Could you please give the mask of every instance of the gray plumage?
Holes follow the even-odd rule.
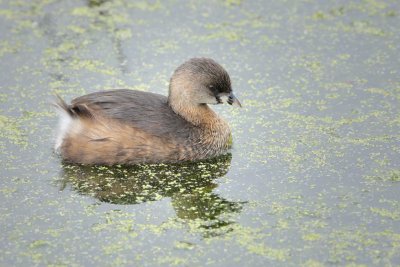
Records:
[[[76,107],[82,107],[86,106],[95,112],[99,111],[109,118],[117,120],[122,123],[130,124],[133,127],[138,128],[153,135],[163,138],[176,138],[184,140],[188,139],[191,133],[195,132],[197,127],[186,120],[172,110],[168,103],[168,98],[162,95],[148,92],[124,89],[101,91],[82,96],[74,99],[71,103],[69,109],[80,109]]]
[[[87,164],[130,164],[145,163],[174,162],[205,159],[226,153],[231,145],[231,135],[229,127],[225,121],[209,108],[208,104],[218,104],[227,103],[231,105],[242,106],[233,94],[229,76],[222,66],[211,59],[203,58],[193,58],[178,67],[171,78],[168,97],[153,93],[122,89],[96,92],[73,99],[70,105],[66,104],[60,97],[55,105],[60,112],[60,124],[55,147],[65,161]]]

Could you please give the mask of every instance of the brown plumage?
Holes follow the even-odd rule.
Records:
[[[228,124],[214,112],[207,104],[218,104],[226,102],[232,105],[240,106],[239,102],[232,93],[231,84],[229,76],[222,66],[211,59],[205,58],[193,58],[178,67],[171,78],[168,98],[158,94],[124,89],[96,92],[76,98],[68,105],[60,97],[55,105],[60,112],[60,125],[55,148],[66,161],[87,164],[126,164],[174,162],[205,159],[225,153],[230,146],[231,133]]]

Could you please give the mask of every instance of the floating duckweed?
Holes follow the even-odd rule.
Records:
[[[386,209],[382,208],[370,207],[371,212],[375,213],[383,217],[389,218],[393,220],[399,220],[400,218],[400,211],[390,211]]]
[[[121,241],[116,241],[118,242],[115,242],[105,246],[103,246],[103,252],[107,255],[118,253],[122,251],[127,249],[126,245],[125,243]]]
[[[391,10],[389,11],[385,14],[389,17],[395,17],[399,14],[394,10]]]
[[[354,32],[360,34],[366,34],[378,36],[386,36],[387,34],[384,30],[370,24],[369,22],[365,21],[355,21],[350,24],[338,23],[337,26],[339,28],[346,32]]]
[[[17,191],[17,188],[12,188],[4,187],[6,188],[1,188],[0,190],[0,194],[1,192],[4,196],[5,194],[5,197],[11,197],[13,193]]]
[[[3,39],[0,43],[0,55],[2,62],[0,141],[2,176],[0,190],[0,226],[5,230],[1,238],[0,266],[72,266],[93,265],[128,266],[181,265],[240,266],[290,265],[297,266],[328,266],[396,265],[400,256],[400,233],[397,226],[400,216],[398,155],[400,86],[397,67],[399,26],[397,2],[370,0],[332,4],[304,1],[291,2],[223,1],[209,3],[162,1],[88,0],[78,4],[66,1],[26,0],[0,1]],[[49,101],[55,92],[69,100],[81,94],[103,89],[126,88],[166,94],[170,74],[184,57],[205,56],[216,58],[231,74],[232,86],[243,105],[242,109],[214,107],[231,125],[234,141],[232,155],[204,162],[129,166],[84,166],[62,163],[50,147],[57,116],[50,109]]]
[[[66,28],[68,29],[75,33],[80,34],[82,34],[86,32],[86,29],[77,25],[70,25]]]
[[[149,11],[155,11],[160,9],[163,8],[163,5],[162,5],[160,0],[158,0],[150,2],[146,1],[137,1],[125,3],[129,8],[144,10]]]
[[[308,260],[303,264],[300,266],[309,267],[324,267],[325,265],[321,262],[317,260],[310,259]]]
[[[22,127],[18,119],[9,117],[2,115],[0,115],[0,136],[3,140],[6,139],[13,144],[18,145],[25,148],[28,146],[28,140],[26,134],[22,128]]]
[[[18,50],[18,46],[10,44],[10,42],[6,40],[2,40],[4,41],[0,41],[0,58],[9,53],[16,53]]]
[[[176,266],[182,266],[187,265],[187,260],[183,258],[171,256],[166,256],[168,257],[162,257],[158,259],[158,263],[159,265]]]
[[[77,7],[79,8],[74,8],[72,11],[72,15],[79,16],[86,16],[91,17],[89,16],[94,16],[94,15],[89,7]]]
[[[116,71],[112,68],[106,67],[104,63],[98,60],[75,60],[71,62],[71,65],[72,69],[79,70],[85,69],[94,72],[110,75],[110,76],[115,75]]]
[[[44,247],[49,245],[49,242],[44,240],[37,240],[33,242],[28,246],[32,249],[36,249]]]
[[[15,11],[8,9],[0,9],[0,16],[5,18],[7,19],[11,19],[15,18],[16,14],[17,15]]]
[[[115,34],[118,39],[122,40],[126,40],[131,38],[132,37],[132,33],[130,29],[126,28],[128,29],[118,29]]]
[[[241,4],[243,0],[224,0],[224,4],[228,6],[240,5]]]
[[[198,39],[201,41],[209,41],[215,39],[225,39],[232,42],[241,40],[242,39],[242,35],[239,33],[235,31],[231,30],[222,30],[218,32],[214,32],[207,35],[203,36]]]
[[[240,228],[240,231],[236,234],[238,234],[238,239],[236,240],[239,244],[243,246],[250,252],[267,258],[276,261],[287,261],[289,256],[289,251],[285,249],[280,249],[269,247],[257,241],[264,237],[264,235],[255,231],[251,229],[244,228]],[[238,226],[232,226],[236,228]]]
[[[316,233],[310,233],[303,236],[303,238],[304,240],[309,241],[316,241],[321,239],[321,235]]]
[[[370,88],[366,89],[366,91],[374,94],[379,94],[385,96],[390,96],[392,95],[391,92],[388,91],[384,89],[380,88]]]
[[[175,242],[175,247],[179,249],[188,250],[193,250],[195,247],[195,245],[189,242],[181,241],[177,242]]]

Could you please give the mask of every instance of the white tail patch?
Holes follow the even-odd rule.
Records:
[[[61,108],[57,108],[57,112],[59,115],[59,119],[58,126],[56,134],[56,137],[54,149],[55,149],[56,153],[60,153],[60,148],[64,139],[72,125],[73,119],[65,110]]]

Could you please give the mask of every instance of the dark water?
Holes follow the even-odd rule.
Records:
[[[122,266],[302,266],[351,265],[349,266],[400,266],[400,5],[399,1],[239,1],[118,1],[106,0],[72,1],[39,0],[11,1],[1,0],[0,5],[0,133],[1,167],[0,194],[0,265],[9,266]],[[53,134],[57,119],[48,103],[56,92],[68,99],[100,89],[129,88],[166,94],[169,76],[179,64],[192,56],[209,56],[222,63],[231,75],[235,90],[244,107],[240,110],[225,106],[215,108],[232,126],[235,146],[230,155],[204,162],[179,165],[151,165],[130,167],[96,168],[63,164],[52,152]]]

